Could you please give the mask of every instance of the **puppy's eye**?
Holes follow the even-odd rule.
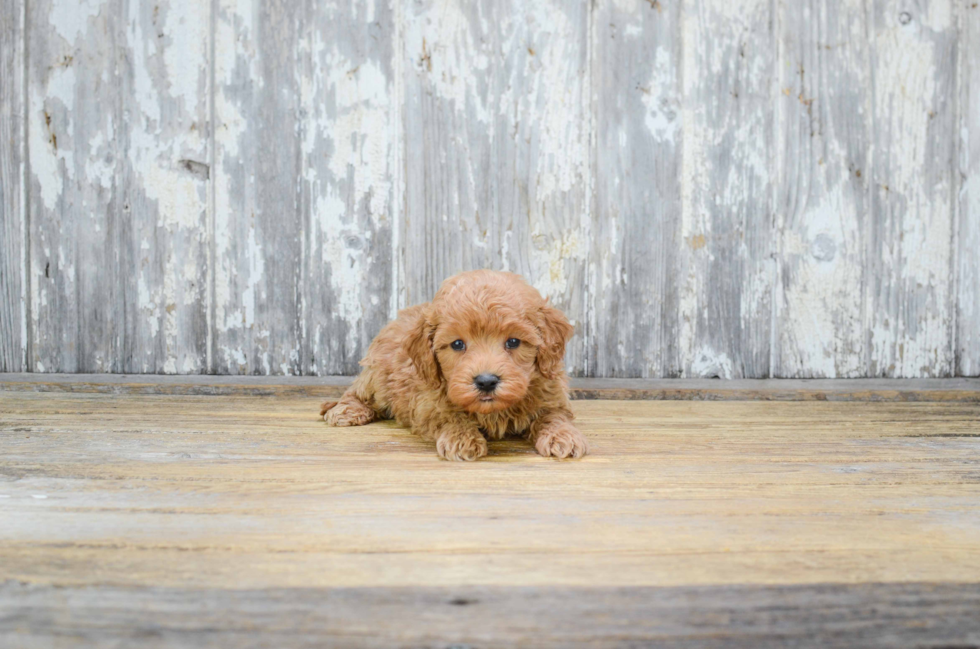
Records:
[[[505,343],[505,349],[515,349],[519,347],[521,343],[520,339],[513,338],[509,338]]]
[[[451,343],[451,348],[456,351],[464,351],[466,347],[465,342],[460,339],[457,339]]]

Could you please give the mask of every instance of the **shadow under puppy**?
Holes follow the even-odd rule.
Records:
[[[334,426],[360,426],[377,419],[393,418],[423,438],[435,441],[439,456],[451,460],[475,460],[487,454],[487,439],[500,439],[507,435],[527,436],[539,454],[558,458],[581,457],[587,453],[587,441],[572,423],[563,360],[565,345],[574,331],[562,312],[551,306],[517,274],[482,270],[462,273],[444,281],[432,302],[405,309],[377,335],[361,363],[364,369],[338,402],[325,402],[320,410],[326,422]]]

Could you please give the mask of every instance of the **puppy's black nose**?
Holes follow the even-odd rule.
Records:
[[[474,378],[474,384],[480,392],[490,393],[494,391],[500,382],[500,377],[490,373],[482,373]]]

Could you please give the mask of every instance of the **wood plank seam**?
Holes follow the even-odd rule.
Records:
[[[216,38],[219,4],[219,0],[210,0],[208,59],[208,115],[209,123],[208,127],[209,173],[207,184],[207,217],[208,261],[206,295],[206,323],[205,364],[208,374],[216,374],[215,357],[215,310],[216,276],[215,268],[217,251],[216,246],[216,189],[217,159],[216,132],[217,128],[216,115]]]
[[[28,33],[29,0],[23,0],[22,24],[21,31],[23,54],[22,87],[21,108],[23,112],[22,119],[22,140],[20,147],[22,158],[21,199],[22,247],[22,265],[23,281],[21,295],[21,305],[22,365],[26,371],[34,371],[33,352],[32,303],[31,299],[33,278],[30,271],[32,262],[30,241],[31,223],[30,218],[31,200],[30,181],[31,177],[29,135],[28,93],[29,81],[29,42]]]

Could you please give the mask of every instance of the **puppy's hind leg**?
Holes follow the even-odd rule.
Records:
[[[332,426],[358,426],[367,424],[377,418],[374,409],[362,401],[355,395],[353,390],[348,390],[338,402],[325,402],[321,407],[321,413],[326,423]]]

